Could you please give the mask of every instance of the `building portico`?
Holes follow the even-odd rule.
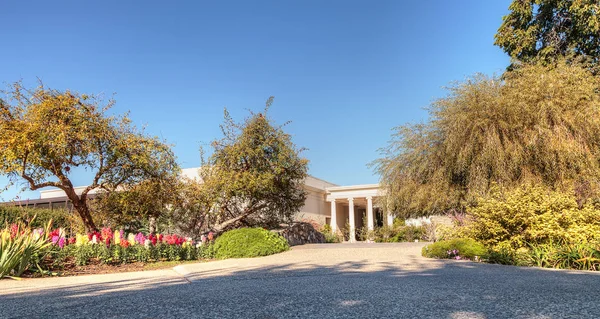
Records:
[[[393,223],[393,217],[389,212],[384,214],[385,210],[381,207],[374,207],[374,200],[382,195],[378,184],[368,184],[364,185],[338,186],[326,188],[326,201],[331,203],[331,216],[330,223],[332,232],[336,232],[348,223],[349,227],[349,242],[356,242],[356,229],[366,226],[368,230],[373,230],[376,225],[381,226],[384,222],[390,225]]]

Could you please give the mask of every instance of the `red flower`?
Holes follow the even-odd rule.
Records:
[[[128,241],[126,240],[121,240],[120,243],[121,246],[125,248],[129,246],[130,245]]]
[[[77,243],[76,242],[76,238],[73,237],[68,239],[68,243],[69,245]]]
[[[54,229],[53,231],[49,233],[49,238],[51,238],[55,236],[59,237],[60,234],[60,230],[58,229]]]
[[[88,236],[89,241],[92,241],[94,235],[95,235],[97,240],[100,241],[102,241],[102,236],[99,232],[95,231],[97,232],[91,232],[87,234]]]
[[[150,240],[153,246],[155,246],[157,242],[157,238],[154,234],[150,234],[148,239]]]

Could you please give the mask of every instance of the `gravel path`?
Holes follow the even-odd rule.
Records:
[[[187,264],[168,270],[61,278],[31,279],[20,281],[0,280],[0,318],[267,318],[600,318],[600,274],[591,272],[560,271],[484,264],[459,261],[443,261],[420,258],[421,243],[404,243],[399,244],[337,244],[301,246],[282,254],[256,259],[237,259],[197,264]]]

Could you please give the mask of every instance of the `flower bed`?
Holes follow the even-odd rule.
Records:
[[[103,228],[101,232],[78,234],[74,237],[67,238],[61,234],[60,230],[53,231],[50,236],[53,248],[48,255],[47,261],[51,262],[52,268],[58,268],[72,258],[77,265],[86,265],[90,263],[99,263],[111,265],[138,262],[174,261],[211,259],[214,255],[213,246],[213,236],[211,232],[206,236],[202,236],[200,241],[196,242],[191,239],[174,234],[156,234],[131,233],[127,234],[122,230],[113,231],[109,228]]]
[[[99,232],[84,234],[78,234],[72,237],[67,237],[62,229],[50,230],[50,224],[44,229],[40,228],[32,230],[22,225],[13,224],[0,231],[0,278],[4,276],[20,276],[27,270],[42,272],[61,270],[73,265],[77,266],[92,265],[119,265],[133,263],[141,263],[171,261],[204,260],[214,258],[213,233],[203,236],[197,241],[174,234],[160,234],[126,233],[122,230],[113,231],[109,228],[104,228]]]

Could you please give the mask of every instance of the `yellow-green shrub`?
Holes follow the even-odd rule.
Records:
[[[505,192],[495,191],[490,196],[480,199],[477,206],[468,209],[469,221],[465,229],[469,237],[477,239],[488,247],[503,249],[517,249],[523,247],[527,248],[532,245],[550,242],[574,243],[600,240],[600,210],[589,204],[579,208],[574,195],[553,191],[537,186],[525,186]]]

